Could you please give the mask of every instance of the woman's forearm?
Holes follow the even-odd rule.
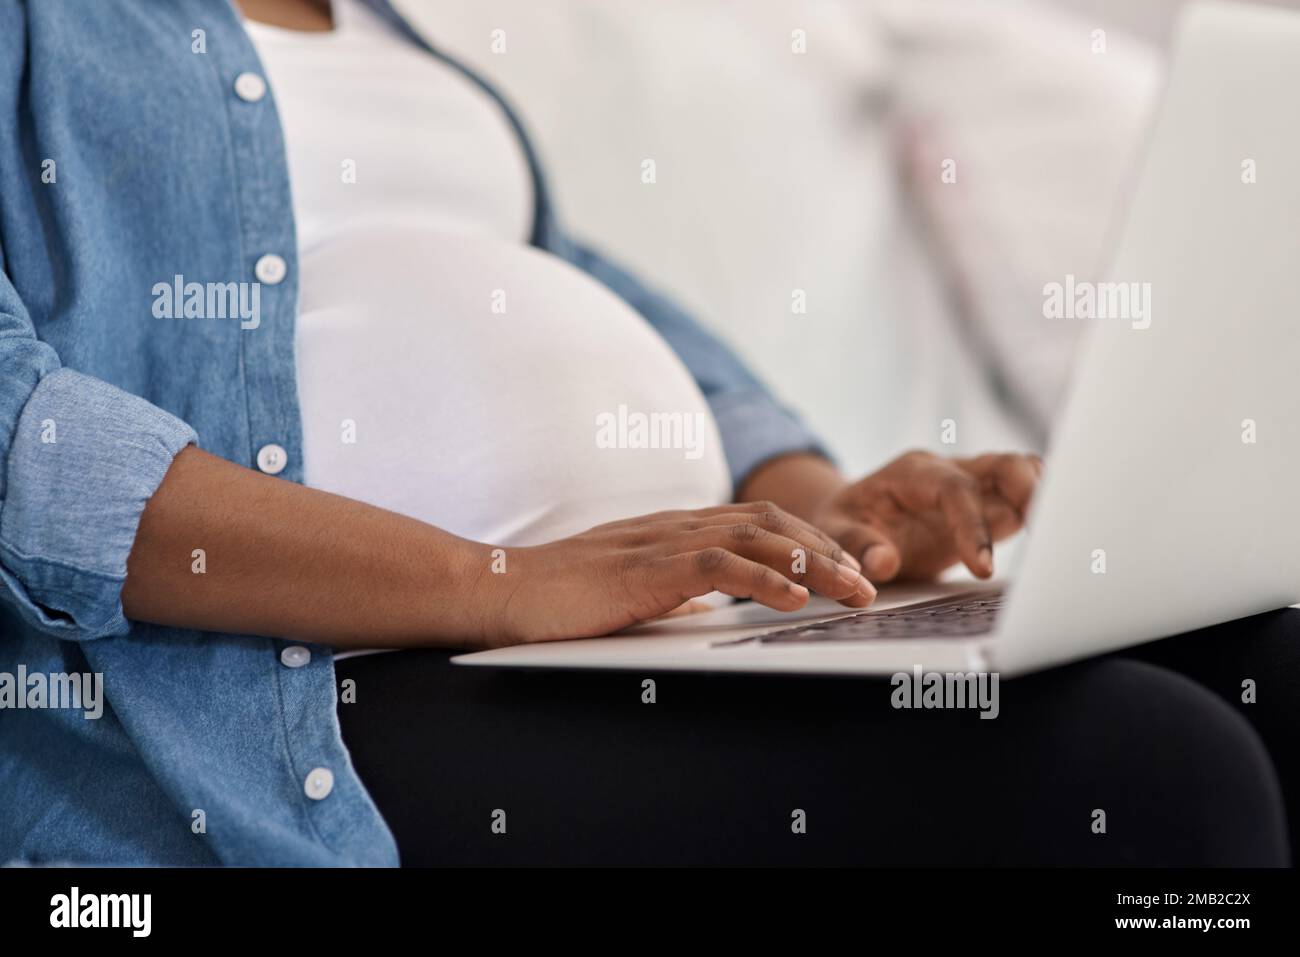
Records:
[[[468,594],[491,569],[491,547],[467,541],[419,521],[359,502],[263,475],[191,447],[179,454],[144,511],[131,554],[122,597],[126,616],[136,620],[203,630],[264,635],[344,646],[464,645],[483,632],[483,602],[469,600]]]
[[[778,456],[763,463],[753,470],[738,490],[737,500],[743,502],[764,500],[773,502],[783,509],[807,521],[814,521],[816,509],[845,485],[845,479],[831,462],[819,455],[801,452]]]

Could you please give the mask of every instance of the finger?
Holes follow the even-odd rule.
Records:
[[[828,535],[774,506],[763,508],[756,507],[764,503],[751,503],[754,507],[733,506],[733,510],[728,512],[716,512],[706,515],[693,512],[684,512],[685,517],[676,521],[688,531],[715,526],[729,526],[744,523],[748,523],[798,541],[805,548],[823,555],[836,562],[848,561],[850,565],[858,566],[856,558],[851,558],[841,545]]]
[[[1008,503],[999,495],[986,494],[983,498],[985,519],[990,529],[994,541],[1000,541],[1011,536],[1021,529],[1024,523],[1021,514]]]
[[[748,502],[732,502],[714,506],[686,509],[668,509],[643,515],[620,519],[605,523],[602,527],[615,527],[656,521],[679,521],[694,518],[705,518],[725,514],[759,512],[773,510],[781,510],[779,506],[769,501],[752,501]]]
[[[695,597],[716,591],[738,598],[749,598],[775,610],[792,611],[803,607],[809,599],[808,589],[766,566],[742,557],[721,547],[712,547],[700,551],[683,553],[657,561],[651,566],[652,582],[657,586],[686,597]]]
[[[897,545],[880,529],[864,523],[855,523],[839,533],[839,539],[849,553],[858,557],[866,577],[877,585],[893,580],[898,574],[902,565],[901,554]]]
[[[837,562],[795,539],[769,531],[754,523],[740,522],[735,524],[710,526],[687,533],[679,540],[678,546],[684,551],[697,551],[712,547],[722,547],[752,561],[759,562],[820,594],[840,601],[852,607],[866,607],[876,596],[876,588],[847,562]]]
[[[719,515],[736,513],[746,507],[736,503],[728,503],[723,505],[691,509],[671,509],[614,520],[594,527],[605,530],[620,529],[672,522],[697,521],[704,521]]]
[[[758,516],[756,520],[767,527],[779,530],[788,525],[800,531],[797,538],[836,561],[843,561],[845,554],[839,544],[819,528],[767,501],[755,501],[692,509],[667,510],[607,523],[598,527],[611,528],[680,522],[704,524],[735,523],[737,515]],[[856,557],[849,556],[848,562],[861,570]]]
[[[714,606],[705,601],[693,598],[662,614],[660,618],[672,618],[708,612],[714,610]]]
[[[990,577],[993,571],[992,552],[992,535],[985,518],[983,504],[978,484],[970,475],[955,467],[944,476],[937,479],[937,499],[952,536],[958,556],[971,572],[980,578]]]
[[[799,539],[819,542],[826,549],[822,552],[836,562],[847,561],[861,571],[857,558],[844,551],[840,543],[832,536],[819,527],[767,501],[745,503],[749,513],[758,515],[762,521],[777,516],[798,531],[798,535],[791,536]],[[785,534],[792,534],[787,528]]]
[[[638,525],[650,522],[674,520],[680,521],[693,517],[701,518],[724,513],[730,513],[744,510],[747,506],[737,503],[727,503],[720,505],[689,509],[669,509],[643,515],[634,516],[605,523],[597,527],[610,528],[631,525]]]
[[[1024,518],[1037,485],[1041,467],[1041,460],[1037,466],[1029,456],[1013,454],[990,454],[967,460],[958,460],[959,466],[980,481],[982,488],[999,493]]]

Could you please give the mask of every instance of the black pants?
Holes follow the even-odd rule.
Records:
[[[338,663],[339,678],[355,680],[356,702],[339,704],[342,729],[358,771],[395,834],[404,864],[559,864],[1168,865],[1271,866],[1289,862],[1284,799],[1295,809],[1300,798],[1300,613],[1287,610],[1205,630],[1113,656],[1000,683],[1000,716],[982,721],[976,711],[894,709],[889,681],[874,679],[619,673],[510,672],[452,666],[445,652],[416,651],[355,658]],[[1244,679],[1257,682],[1258,703],[1241,702]],[[655,680],[655,703],[643,703],[645,678]]]

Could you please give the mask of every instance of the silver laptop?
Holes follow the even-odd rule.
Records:
[[[1090,325],[1063,416],[1056,424],[1043,487],[1038,492],[1017,574],[1002,588],[965,582],[884,588],[872,608],[858,613],[819,598],[794,616],[747,604],[642,625],[616,636],[504,648],[457,657],[456,663],[474,666],[863,674],[889,674],[905,670],[1026,672],[1300,602],[1300,15],[1234,4],[1206,3],[1192,6],[1181,22],[1172,69],[1110,271],[1091,285],[1091,307],[1080,277],[1063,290],[1084,317],[1042,319]]]

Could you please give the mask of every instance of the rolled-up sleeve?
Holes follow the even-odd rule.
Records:
[[[0,599],[38,629],[64,639],[81,640],[123,634],[129,629],[120,604],[127,561],[144,508],[178,452],[198,437],[188,424],[143,399],[96,378],[61,367],[53,348],[36,338],[32,324],[7,278],[0,272],[0,478]]]
[[[723,342],[707,331],[671,299],[650,288],[610,260],[588,248],[564,238],[555,242],[558,251],[568,260],[600,281],[631,305],[660,333],[688,368],[708,402],[719,429],[734,489],[738,490],[745,479],[759,465],[782,454],[805,451],[831,458],[825,446],[794,412],[777,401],[767,388]]]

